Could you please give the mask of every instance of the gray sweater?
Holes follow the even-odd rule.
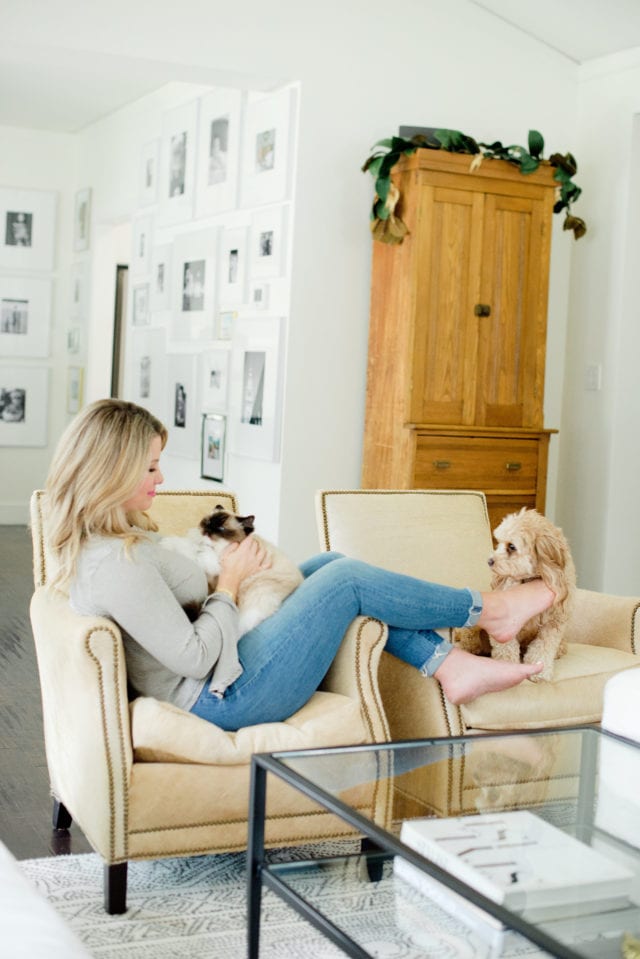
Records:
[[[207,595],[207,582],[204,572],[188,558],[157,545],[154,534],[146,534],[145,541],[134,545],[127,555],[122,540],[115,537],[95,536],[81,550],[75,578],[70,588],[70,605],[79,614],[103,616],[113,620],[122,631],[129,682],[137,693],[170,702],[186,710],[192,707],[207,682],[211,691],[219,696],[243,672],[236,653],[239,631],[237,608],[226,594]],[[192,624],[180,604],[194,601],[202,604],[200,617]]]

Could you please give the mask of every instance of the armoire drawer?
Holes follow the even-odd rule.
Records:
[[[539,443],[534,440],[516,440],[512,438],[478,437],[453,437],[418,434],[417,439],[413,485],[417,488],[481,489],[487,492],[493,490],[507,491],[535,490],[537,482]]]

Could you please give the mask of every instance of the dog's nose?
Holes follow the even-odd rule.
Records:
[[[490,557],[487,562],[489,563],[487,564],[491,567],[493,566],[495,561],[493,557]]]

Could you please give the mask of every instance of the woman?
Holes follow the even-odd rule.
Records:
[[[149,412],[131,403],[106,398],[85,408],[68,427],[59,444],[47,481],[49,542],[61,565],[53,584],[69,590],[71,606],[80,614],[107,616],[117,623],[123,632],[129,682],[137,693],[168,701],[228,730],[287,718],[308,701],[329,668],[350,622],[361,613],[389,624],[388,651],[439,680],[450,702],[465,703],[483,693],[510,687],[539,672],[541,664],[514,664],[476,657],[454,647],[434,632],[436,628],[480,624],[498,641],[509,641],[527,620],[552,604],[554,594],[539,580],[497,594],[450,588],[393,573],[332,553],[321,554],[301,565],[305,580],[275,614],[238,639],[237,590],[243,579],[269,566],[265,554],[252,536],[225,551],[216,592],[208,595],[205,575],[191,560],[157,545],[156,527],[147,512],[162,478],[159,460],[167,439],[167,429]],[[194,600],[201,604],[200,616],[192,624],[181,605]]]

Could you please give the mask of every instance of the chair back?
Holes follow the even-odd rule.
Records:
[[[321,490],[316,495],[316,514],[321,550],[334,550],[394,571],[457,587],[465,586],[483,590],[489,588],[490,572],[487,561],[492,550],[492,541],[485,495],[478,491],[411,490],[355,490]]]
[[[186,491],[182,490],[174,491],[157,491],[151,513],[161,532],[166,535],[182,535],[190,528],[197,526],[200,520],[211,512],[219,505],[232,512],[239,511],[235,495],[230,491],[211,492],[206,490]],[[46,494],[44,490],[35,490],[30,499],[30,524],[32,537],[34,582],[36,587],[49,584],[56,569],[56,560],[48,547],[45,528],[46,506]]]

